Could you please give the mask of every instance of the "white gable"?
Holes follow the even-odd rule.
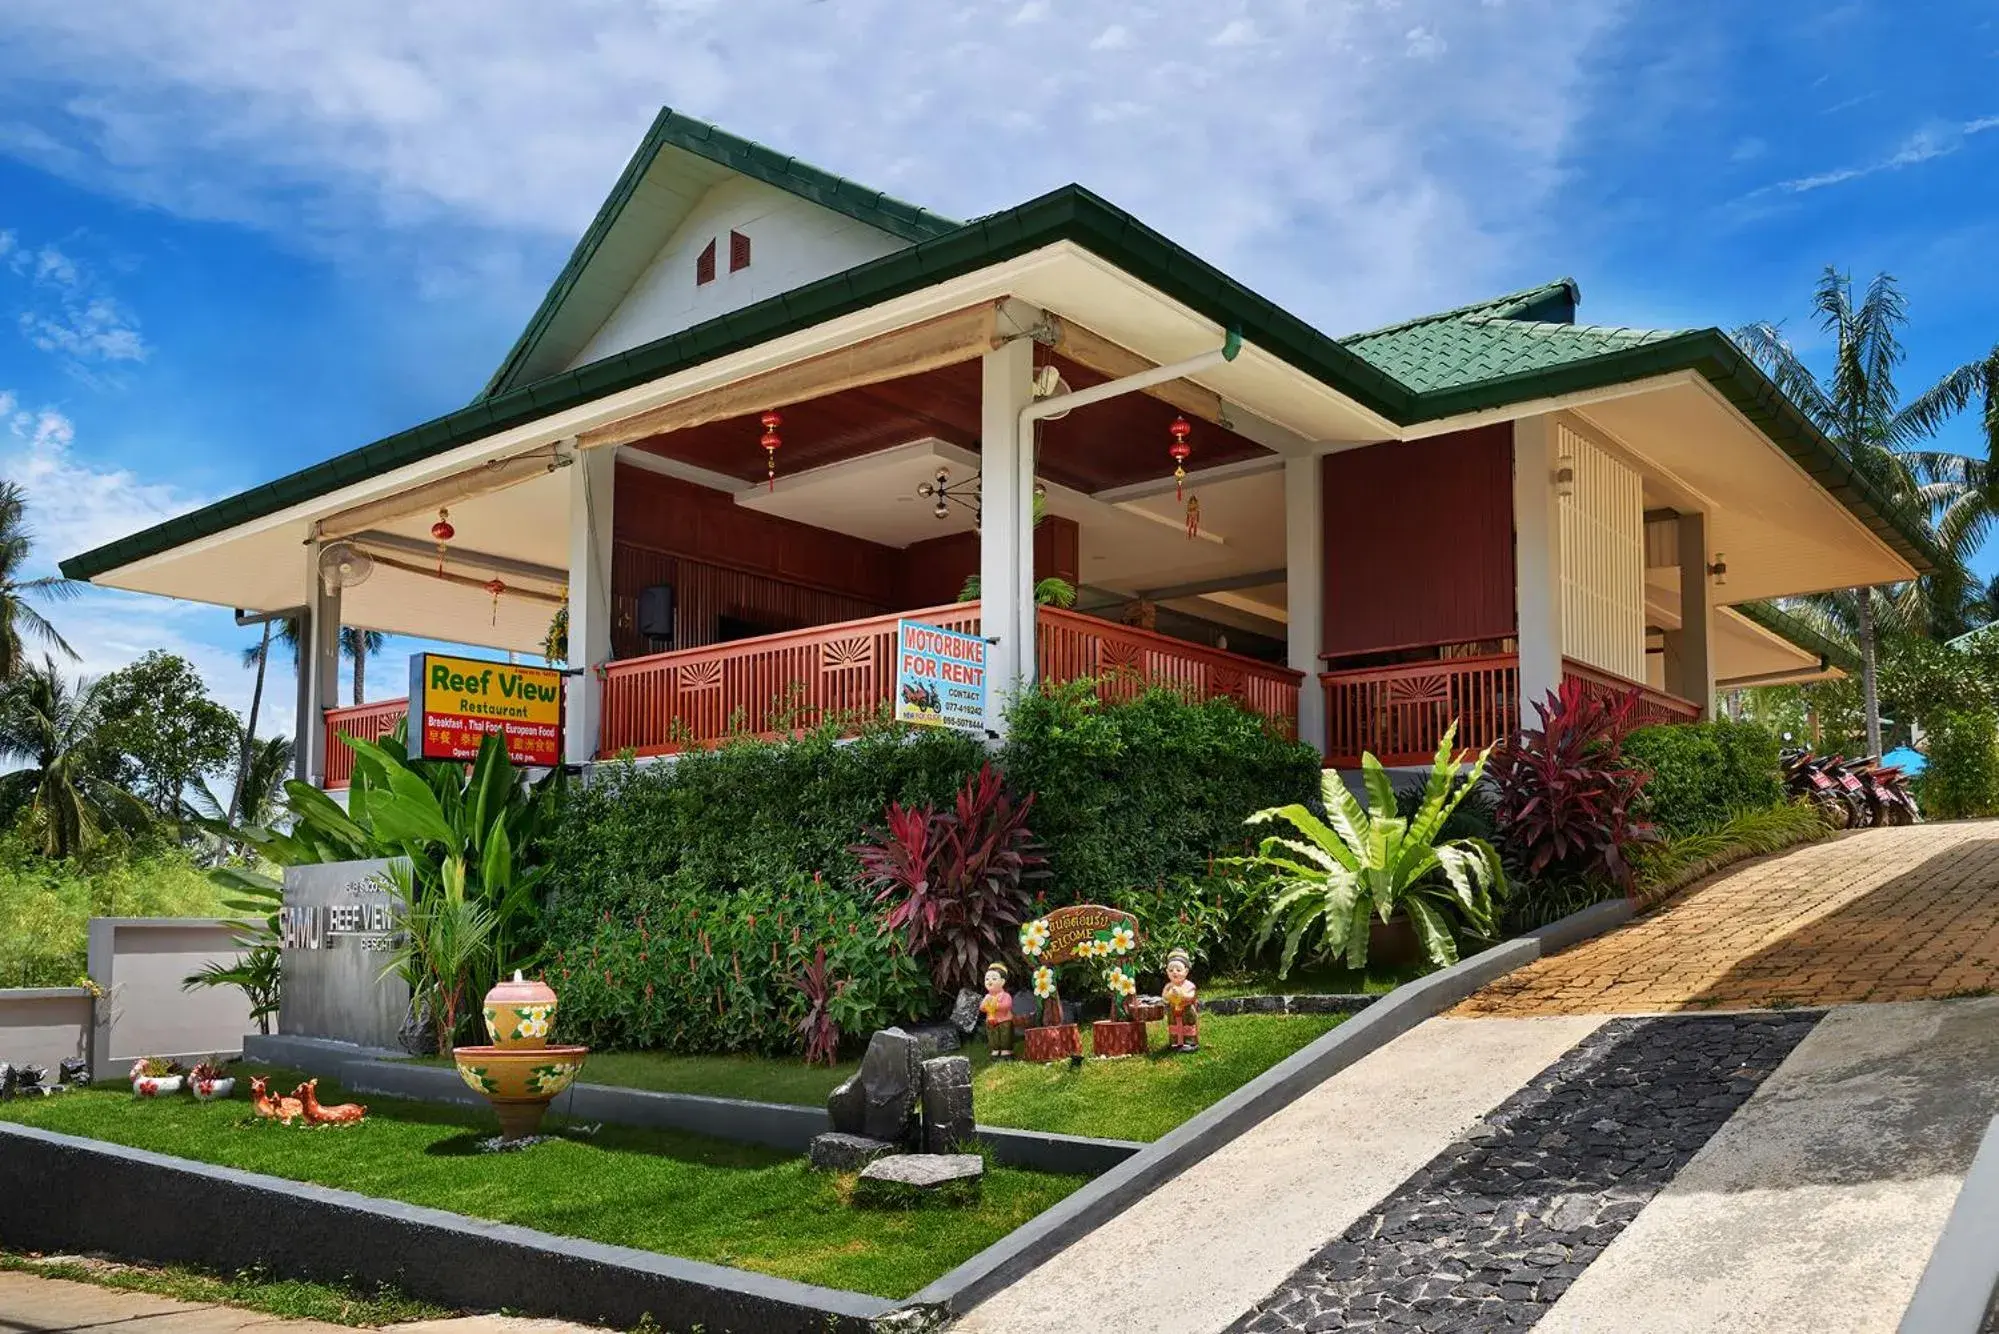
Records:
[[[695,325],[908,246],[905,240],[749,177],[730,176],[707,191],[568,368],[573,369]],[[731,231],[750,238],[750,264],[731,272]],[[711,242],[715,247],[714,279],[697,283],[697,261]]]

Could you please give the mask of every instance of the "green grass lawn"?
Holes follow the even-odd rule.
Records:
[[[279,1278],[257,1269],[222,1276],[182,1266],[155,1267],[68,1258],[32,1258],[0,1251],[0,1269],[86,1283],[117,1290],[147,1293],[200,1305],[223,1305],[294,1319],[369,1328],[411,1321],[450,1318],[459,1312],[412,1298],[386,1287],[364,1292],[337,1285]]]
[[[518,1153],[484,1155],[472,1147],[497,1128],[488,1114],[424,1104],[376,1098],[365,1123],[345,1129],[309,1130],[256,1122],[244,1098],[204,1105],[185,1098],[140,1101],[121,1086],[107,1085],[51,1098],[0,1103],[0,1118],[80,1136],[545,1230],[892,1298],[906,1297],[1081,1186],[1081,1178],[989,1168],[978,1207],[897,1213],[855,1209],[844,1200],[852,1179],[812,1173],[801,1157],[693,1135],[604,1126],[592,1136],[567,1136]],[[322,1079],[321,1098],[342,1101],[346,1095]],[[275,1080],[286,1088],[297,1078],[287,1071]]]
[[[1201,995],[1213,998],[1254,995],[1355,994],[1382,995],[1433,970],[1422,964],[1389,967],[1374,965],[1362,970],[1351,970],[1334,964],[1318,963],[1295,966],[1287,977],[1279,977],[1274,966],[1225,974],[1200,982]]]

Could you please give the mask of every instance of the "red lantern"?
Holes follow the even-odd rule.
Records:
[[[483,586],[492,599],[491,624],[497,625],[497,610],[500,597],[507,591],[507,587],[501,579],[494,577]]]
[[[782,418],[776,410],[763,412],[760,419],[763,429],[760,444],[766,451],[769,489],[774,492],[775,470],[775,453],[782,443],[778,431]]]
[[[448,521],[448,508],[440,508],[438,521],[431,526],[430,533],[437,543],[438,561],[438,572],[440,576],[444,573],[444,569],[448,542],[455,537],[455,527]]]
[[[1188,441],[1192,429],[1190,423],[1182,416],[1177,416],[1169,428],[1173,441],[1169,448],[1169,454],[1175,463],[1174,474],[1176,485],[1176,500],[1184,499],[1184,485],[1186,474],[1185,463],[1191,455],[1191,447]]]

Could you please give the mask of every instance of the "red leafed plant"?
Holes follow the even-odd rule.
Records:
[[[1633,844],[1655,841],[1654,827],[1633,817],[1635,801],[1650,774],[1625,762],[1621,747],[1634,724],[1641,693],[1635,689],[1620,694],[1593,688],[1571,677],[1535,707],[1541,726],[1523,729],[1494,753],[1489,767],[1498,791],[1493,824],[1512,859],[1529,880],[1564,874],[1605,878],[1630,891],[1633,872],[1626,850]]]
[[[832,1015],[832,1001],[839,987],[831,979],[827,964],[826,949],[821,945],[816,948],[814,959],[794,982],[807,999],[807,1011],[797,1024],[797,1031],[805,1043],[805,1060],[807,1064],[833,1065],[837,1059],[841,1030]]]
[[[881,930],[902,933],[912,955],[929,960],[935,986],[945,994],[979,987],[987,962],[1016,952],[1018,928],[1032,910],[1028,882],[1045,877],[1044,859],[1026,824],[1034,797],[1016,800],[1007,790],[999,771],[989,762],[963,783],[949,812],[891,803],[874,841],[850,848],[860,863],[862,885],[876,891],[876,903],[891,904]]]

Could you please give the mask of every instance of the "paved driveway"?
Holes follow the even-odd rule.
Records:
[[[1830,1005],[1961,997],[1999,992],[1999,820],[1860,831],[1736,866],[1623,928],[1516,971],[1463,1003],[1454,1013],[1463,1017],[1598,1014]]]

